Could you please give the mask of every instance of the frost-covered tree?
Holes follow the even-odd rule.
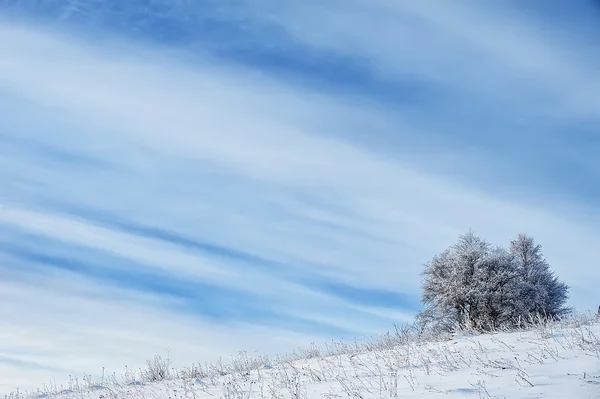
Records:
[[[435,257],[427,264],[423,273],[423,283],[422,302],[425,308],[418,316],[419,321],[430,328],[447,331],[457,327],[469,327],[485,330],[513,324],[520,318],[541,315],[547,317],[562,316],[568,309],[563,306],[567,297],[568,287],[559,281],[550,270],[541,253],[541,248],[535,245],[530,237],[522,235],[512,242],[509,250],[499,247],[495,247],[470,232],[459,238],[458,242]]]
[[[490,251],[490,244],[477,237],[471,232],[460,237],[457,243],[435,257],[426,267],[423,273],[424,278],[423,285],[422,301],[426,309],[419,315],[420,321],[438,329],[448,330],[458,326],[463,326],[476,317],[480,296],[477,292],[476,277],[478,266]]]
[[[518,269],[520,277],[519,282],[519,289],[521,296],[519,303],[521,308],[515,310],[523,316],[540,314],[549,317],[560,317],[570,312],[570,308],[565,306],[568,296],[568,286],[557,278],[551,269],[541,251],[541,246],[536,244],[533,238],[521,233],[516,239],[510,242],[510,250]]]

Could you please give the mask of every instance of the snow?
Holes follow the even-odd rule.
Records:
[[[382,340],[377,350],[364,346],[361,351],[342,350],[336,355],[325,356],[313,349],[310,358],[294,359],[283,357],[273,363],[252,366],[253,370],[196,378],[174,379],[150,383],[112,384],[106,388],[97,384],[79,392],[68,392],[47,396],[62,399],[103,399],[166,398],[281,399],[332,399],[343,398],[358,399],[381,398],[564,398],[580,399],[600,397],[600,324],[593,322],[586,324],[565,326],[547,324],[525,331],[479,335],[470,333],[455,334],[442,340],[423,342],[415,340],[386,349],[381,349]],[[45,397],[46,393],[38,392],[36,397]]]

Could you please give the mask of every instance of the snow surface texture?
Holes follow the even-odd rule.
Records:
[[[184,378],[177,378],[145,383],[138,380],[148,376],[129,374],[125,383],[90,383],[84,390],[79,380],[71,388],[55,394],[40,392],[28,397],[72,399],[168,398],[277,399],[349,398],[356,399],[379,398],[554,398],[600,398],[600,323],[593,322],[567,326],[547,324],[525,331],[479,335],[472,333],[459,333],[442,340],[426,342],[411,340],[400,344],[388,335],[370,347],[366,345],[338,345],[329,349],[325,356],[321,349],[314,347],[294,357],[282,357],[268,364],[262,363],[263,359],[248,359],[244,354],[227,368],[213,367],[209,370],[193,367],[183,371],[165,371]],[[26,397],[23,393],[7,397]]]

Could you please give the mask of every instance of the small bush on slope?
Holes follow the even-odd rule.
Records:
[[[146,368],[142,370],[141,377],[144,381],[151,382],[161,381],[169,378],[171,375],[170,366],[171,368],[171,362],[169,358],[163,358],[159,355],[155,355],[155,357],[151,360],[146,360]]]

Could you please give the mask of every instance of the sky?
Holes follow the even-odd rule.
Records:
[[[243,350],[253,354],[276,354],[315,342],[373,336],[411,319],[420,308],[420,274],[424,264],[470,229],[495,244],[505,245],[522,231],[535,237],[558,276],[571,287],[570,304],[580,311],[598,308],[600,232],[600,50],[600,3],[591,1],[438,1],[346,0],[317,1],[231,0],[4,0],[0,10],[0,393],[65,383],[70,376],[137,369],[155,354],[169,355],[177,366],[231,357]]]

